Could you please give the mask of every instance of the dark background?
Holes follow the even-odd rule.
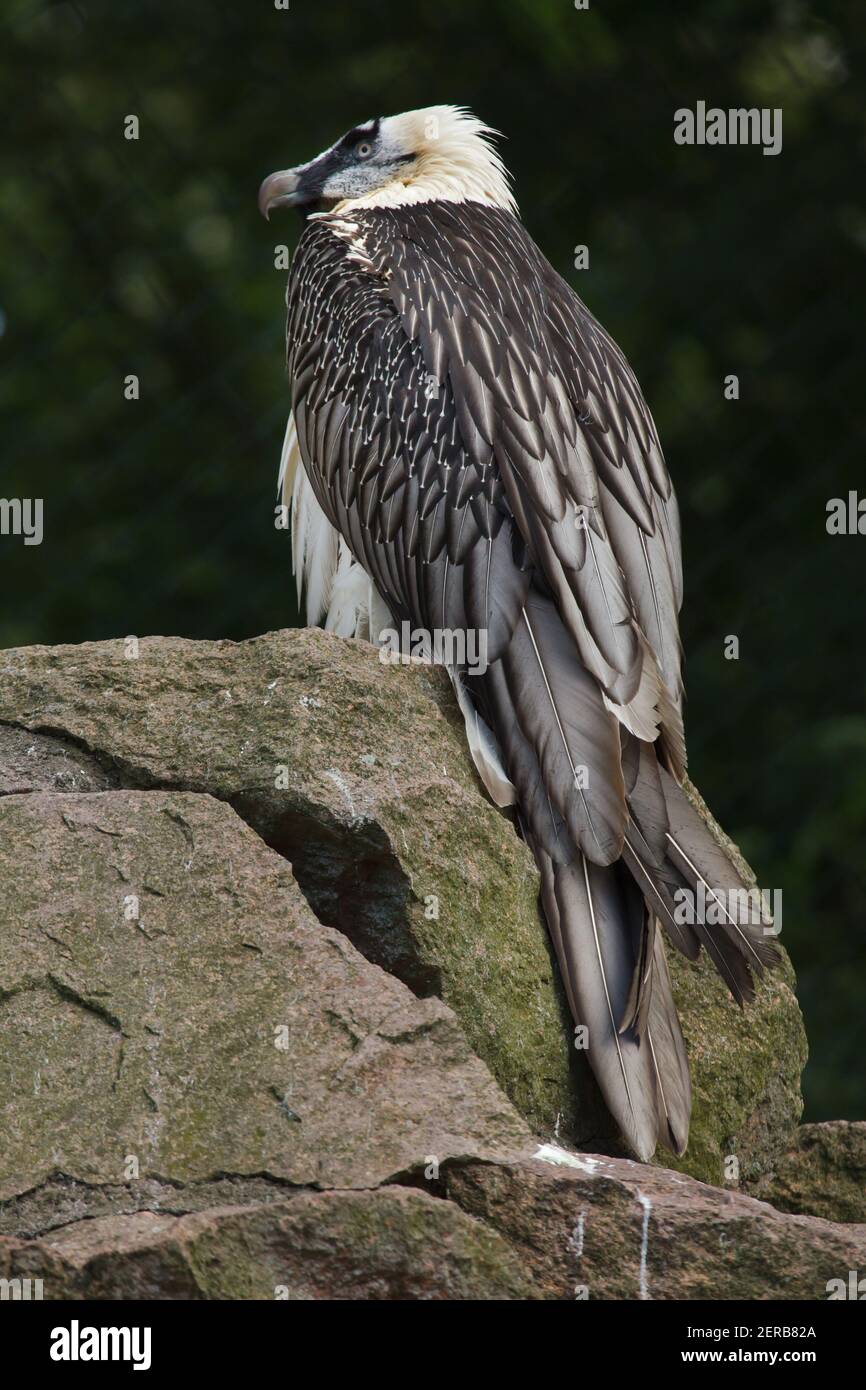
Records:
[[[283,375],[284,273],[273,269],[274,243],[297,239],[295,215],[260,221],[254,195],[265,173],[308,159],[359,120],[438,102],[464,103],[508,136],[504,149],[527,228],[627,351],[655,415],[683,509],[686,597],[683,616],[691,771],[717,815],[754,865],[761,886],[784,890],[784,938],[796,965],[813,1053],[805,1080],[808,1118],[866,1117],[866,926],[862,840],[866,816],[866,740],[863,581],[866,537],[827,535],[826,501],[865,485],[866,89],[862,76],[866,23],[863,0],[691,0],[681,7],[638,0],[575,11],[570,0],[436,0],[418,5],[293,0],[286,13],[267,0],[45,4],[43,0],[5,0],[0,67],[4,169],[0,198],[2,496],[45,498],[45,542],[38,548],[0,537],[0,647],[159,633],[238,638],[297,622],[287,537],[272,528],[276,468],[288,405]],[[754,148],[688,148],[673,144],[673,111],[702,99],[710,105],[784,107],[784,149],[775,159]],[[139,374],[141,400],[123,400],[125,374]],[[139,142],[122,138],[125,115],[141,118]],[[590,270],[573,269],[573,247],[589,245]],[[723,378],[739,375],[740,401],[723,399]],[[727,635],[740,637],[740,660],[723,658]]]

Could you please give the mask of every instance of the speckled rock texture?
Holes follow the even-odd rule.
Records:
[[[301,1193],[259,1204],[217,1207],[181,1216],[142,1211],[135,1214],[82,1221],[35,1241],[0,1239],[0,1277],[43,1278],[43,1296],[77,1299],[442,1300],[531,1300],[540,1296],[515,1253],[496,1232],[462,1212],[456,1205],[410,1189],[385,1187],[373,1192]]]
[[[416,999],[402,983],[367,962],[342,935],[316,921],[285,864],[223,802],[189,792],[18,793],[0,800],[0,842],[16,851],[3,865],[0,1032],[15,1043],[3,1060],[4,1139],[0,1156],[0,1199],[20,1193],[58,1172],[86,1184],[119,1184],[129,1174],[193,1184],[215,1174],[265,1175],[298,1186],[371,1187],[449,1157],[512,1151],[527,1137],[521,1121],[469,1047],[453,1013],[436,998]]]
[[[614,1158],[578,1154],[553,1165],[541,1162],[490,1165],[468,1164],[454,1170],[447,1182],[448,1195],[464,1209],[500,1233],[518,1251],[541,1296],[546,1299],[761,1300],[826,1300],[848,1286],[849,1272],[863,1269],[866,1258],[866,1225],[841,1225],[811,1217],[783,1215],[767,1204],[733,1191],[724,1192],[671,1171]]]
[[[814,1215],[838,1222],[866,1223],[866,1122],[833,1121],[800,1126],[790,1146],[776,1154],[770,1168],[750,1188],[754,1195],[762,1197],[784,1211]]]
[[[273,633],[242,643],[156,638],[7,651],[0,656],[0,724],[8,749],[7,789],[169,789],[205,793],[226,803],[286,860],[318,919],[347,936],[364,956],[401,980],[418,996],[438,996],[458,1014],[470,1044],[536,1134],[615,1153],[619,1145],[584,1058],[569,1047],[570,1025],[538,912],[535,864],[510,823],[484,796],[466,752],[461,721],[445,673],[429,666],[388,666],[371,646],[307,629]],[[679,1166],[706,1181],[722,1182],[734,1159],[743,1181],[754,1181],[770,1167],[774,1153],[791,1142],[802,1109],[799,1080],[807,1049],[789,962],[760,985],[755,1006],[741,1012],[705,958],[696,968],[669,951],[673,983],[691,1061],[695,1108],[689,1151]]]
[[[809,1140],[815,1125],[797,1133],[804,1040],[789,965],[762,985],[756,1007],[742,1014],[709,969],[671,961],[695,1082],[695,1125],[683,1168],[715,1183],[615,1156],[617,1140],[576,1053],[537,908],[535,869],[512,824],[483,797],[464,747],[462,723],[443,672],[381,664],[371,647],[310,631],[289,631],[238,644],[155,638],[0,653],[0,1280],[43,1280],[45,1298],[331,1299],[826,1298],[829,1282],[866,1262],[866,1227],[821,1219],[863,1220],[856,1192],[863,1126]]]

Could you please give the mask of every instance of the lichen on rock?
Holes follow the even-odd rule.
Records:
[[[585,1147],[617,1151],[618,1140],[584,1058],[572,1048],[570,1023],[537,906],[537,874],[530,854],[507,818],[486,800],[466,752],[462,721],[442,669],[382,663],[372,646],[308,629],[272,633],[240,644],[151,637],[135,643],[113,642],[8,651],[1,660],[0,721],[85,756],[119,786],[194,790],[228,802],[269,845],[285,857],[319,920],[345,934],[367,958],[403,980],[419,996],[440,996],[458,1014],[470,1043],[534,1131]],[[801,1110],[799,1078],[805,1056],[805,1037],[789,964],[760,984],[755,1005],[739,1011],[706,959],[696,968],[669,951],[674,990],[690,1055],[695,1101],[690,1147],[680,1166],[707,1181],[722,1182],[733,1155],[743,1178],[755,1179],[767,1168],[776,1148],[789,1144]]]
[[[802,1177],[804,1165],[827,1174],[844,1146],[850,1172],[834,1186],[840,1212],[852,1219],[852,1146],[797,1138],[804,1036],[789,963],[760,983],[755,1005],[739,1011],[706,961],[695,967],[668,952],[696,1092],[691,1144],[678,1172],[616,1158],[618,1141],[583,1058],[577,1053],[537,903],[537,871],[511,820],[484,797],[466,751],[461,719],[443,671],[381,664],[372,647],[314,631],[287,631],[237,643],[158,638],[10,651],[0,655],[0,1026],[9,1045],[0,1064],[0,1278],[45,1277],[47,1297],[570,1298],[582,1280],[596,1297],[820,1297],[829,1269],[862,1256],[864,1228],[778,1213],[745,1193],[770,1196],[791,1211],[835,1215]],[[561,1144],[597,1151],[597,1157],[562,1156]]]

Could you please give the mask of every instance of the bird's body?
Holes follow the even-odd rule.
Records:
[[[309,620],[373,638],[392,620],[427,632],[484,632],[487,668],[451,669],[477,768],[497,804],[516,802],[518,822],[540,865],[542,902],[570,1005],[609,1108],[633,1151],[646,1159],[660,1143],[680,1154],[687,1142],[690,1102],[688,1067],[658,927],[692,960],[703,943],[737,1000],[750,998],[753,975],[775,955],[763,927],[722,912],[719,924],[683,923],[675,895],[703,886],[721,904],[741,882],[679,786],[685,768],[678,618],[682,589],[678,512],[652,418],[622,353],[540,252],[518,219],[504,170],[479,123],[455,108],[433,108],[358,127],[312,164],[267,179],[261,192],[264,210],[288,201],[312,209],[295,254],[288,287],[288,369],[294,407],[284,447],[282,486],[293,499],[294,565],[307,586]]]

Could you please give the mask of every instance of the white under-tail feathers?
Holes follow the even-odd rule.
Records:
[[[283,445],[278,478],[278,498],[291,511],[292,561],[299,601],[305,596],[305,614],[308,625],[317,625],[324,617],[326,629],[340,636],[364,638],[376,644],[383,630],[396,626],[392,614],[361,565],[354,558],[344,540],[331,525],[320,506],[303,467],[293,415],[289,416]],[[464,718],[468,745],[476,769],[494,804],[503,808],[515,802],[515,788],[505,772],[498,742],[469,697],[459,673],[449,670],[458,703]]]
[[[299,606],[303,596],[306,621],[311,626],[325,620],[326,629],[344,637],[369,637],[388,624],[390,616],[362,567],[356,563],[344,540],[330,523],[319,505],[302,463],[293,416],[290,415],[283,444],[278,481],[278,495],[283,506],[290,507],[291,516],[292,556]]]
[[[452,682],[461,712],[464,718],[468,746],[477,771],[494,804],[502,808],[514,804],[516,799],[515,789],[505,770],[499,745],[488,725],[480,716],[467,692],[459,673],[451,673]]]

